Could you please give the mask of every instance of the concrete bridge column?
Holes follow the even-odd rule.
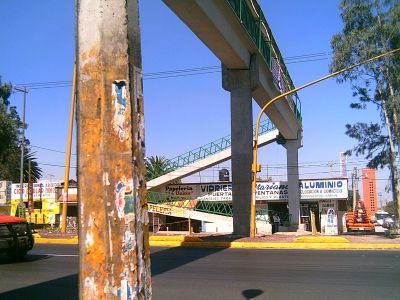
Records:
[[[292,230],[298,230],[300,222],[300,194],[299,181],[298,158],[298,150],[302,145],[302,133],[300,130],[298,133],[298,138],[294,140],[287,140],[283,146],[287,149],[287,174],[288,184],[288,199],[289,213],[291,216],[291,222],[290,226]]]
[[[231,93],[231,157],[232,179],[233,226],[234,235],[249,236],[250,226],[250,214],[251,186],[252,176],[251,169],[253,154],[252,156],[253,133],[252,102],[252,91],[258,84],[255,60],[252,60],[250,69],[244,70],[233,70],[222,67],[223,88]]]

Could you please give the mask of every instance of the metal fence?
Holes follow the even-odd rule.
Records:
[[[263,57],[273,76],[273,80],[276,87],[281,93],[294,89],[294,85],[292,81],[279,49],[267,22],[261,8],[255,0],[226,0],[245,29]],[[298,93],[294,93],[286,97],[287,100],[293,112],[300,123],[302,122],[301,109],[301,103],[297,94]]]
[[[166,168],[159,173],[154,175],[150,180],[158,177],[165,174],[176,170],[194,163],[207,157],[230,148],[231,146],[231,136],[229,135],[202,146],[190,151],[171,159],[166,162]],[[259,136],[260,136],[269,132],[276,129],[275,125],[269,120],[261,122],[259,129]],[[253,127],[253,137],[255,133],[255,127]]]

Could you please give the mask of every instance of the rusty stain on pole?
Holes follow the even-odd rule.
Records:
[[[78,103],[77,111],[78,115],[77,128],[78,142],[79,228],[80,267],[80,299],[151,299],[150,253],[148,238],[148,218],[146,198],[144,154],[144,127],[139,16],[137,0],[77,0],[77,11]]]

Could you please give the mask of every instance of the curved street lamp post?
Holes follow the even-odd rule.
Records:
[[[251,205],[250,220],[250,237],[255,237],[256,231],[256,201],[255,197],[256,189],[256,181],[257,173],[261,171],[261,166],[257,162],[258,142],[259,126],[261,119],[262,115],[267,109],[271,105],[277,101],[283,98],[300,90],[342,73],[352,69],[371,62],[375,60],[394,53],[400,51],[400,48],[389,51],[361,62],[332,73],[314,81],[308,83],[304,85],[286,92],[268,101],[266,104],[261,110],[258,115],[255,130],[255,136],[253,146],[253,153],[252,176]]]

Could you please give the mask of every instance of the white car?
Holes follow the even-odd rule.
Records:
[[[391,215],[387,212],[383,211],[378,211],[375,213],[375,217],[373,221],[375,224],[381,226],[385,228],[390,228],[394,226],[394,220]]]

